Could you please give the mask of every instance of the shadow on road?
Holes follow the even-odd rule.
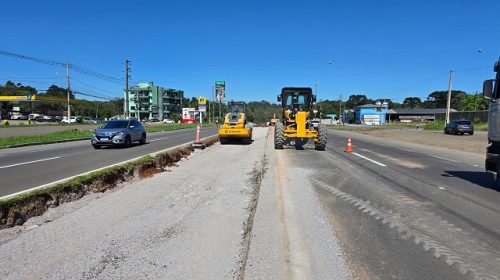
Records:
[[[443,177],[456,177],[465,180],[482,187],[494,190],[500,192],[500,183],[493,180],[487,172],[465,171],[445,171],[445,174],[442,174]]]

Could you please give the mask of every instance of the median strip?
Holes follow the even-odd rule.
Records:
[[[110,166],[81,174],[14,194],[6,196],[0,198],[0,229],[21,225],[27,220],[32,217],[42,215],[48,208],[55,207],[62,203],[77,200],[90,193],[97,192],[103,192],[115,188],[120,184],[136,178],[140,179],[145,178],[164,171],[169,167],[174,166],[176,162],[190,155],[194,150],[192,147],[192,142],[184,144]],[[218,141],[218,136],[211,136],[201,140],[206,146],[210,146]]]

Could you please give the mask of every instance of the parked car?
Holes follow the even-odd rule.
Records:
[[[146,133],[144,128],[142,124],[138,121],[134,119],[125,119],[123,120],[112,120],[108,121],[105,125],[96,129],[92,136],[91,141],[92,146],[96,149],[100,148],[102,146],[120,146],[129,147],[133,142],[137,142],[141,144],[145,144],[146,140]]]
[[[22,114],[14,114],[12,115],[11,115],[10,119],[13,120],[28,120],[28,115]]]
[[[176,122],[174,120],[168,119],[164,119],[163,122],[167,124],[173,124]]]
[[[52,116],[47,116],[43,115],[45,116],[36,116],[34,120],[37,122],[54,122],[56,121],[54,117]]]
[[[82,120],[83,123],[88,124],[95,124],[98,122],[93,119],[89,117],[84,117]]]
[[[42,114],[34,113],[30,114],[29,115],[29,120],[36,120],[38,118],[42,118],[43,116]]]
[[[444,131],[445,134],[462,134],[466,133],[470,135],[474,135],[474,126],[470,120],[464,120],[453,120],[445,126]]]
[[[69,117],[62,117],[64,118],[60,121],[63,123],[76,123],[77,121],[76,117],[71,117],[69,121],[68,118]]]

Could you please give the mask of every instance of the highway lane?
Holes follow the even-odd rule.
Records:
[[[313,174],[309,179],[313,184],[333,227],[337,232],[344,246],[346,257],[354,274],[363,279],[497,279],[500,274],[500,190],[488,177],[483,170],[483,156],[418,145],[402,144],[385,139],[379,139],[354,133],[329,131],[327,151],[319,152],[307,148],[302,151],[287,148],[283,151],[290,159],[290,164],[307,170]],[[353,153],[343,152],[349,136],[353,142]]]
[[[146,145],[135,145],[127,149],[121,148],[103,148],[96,150],[90,145],[90,140],[53,144],[32,146],[0,150],[0,197],[42,185],[124,161],[189,142],[194,140],[196,128],[186,129],[148,134]],[[217,134],[217,127],[201,128],[201,138]]]

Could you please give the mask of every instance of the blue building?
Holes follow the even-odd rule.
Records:
[[[388,108],[388,104],[386,102],[382,103],[378,102],[375,104],[368,104],[355,107],[355,122],[360,124],[371,125],[384,125],[386,122],[386,117]]]

